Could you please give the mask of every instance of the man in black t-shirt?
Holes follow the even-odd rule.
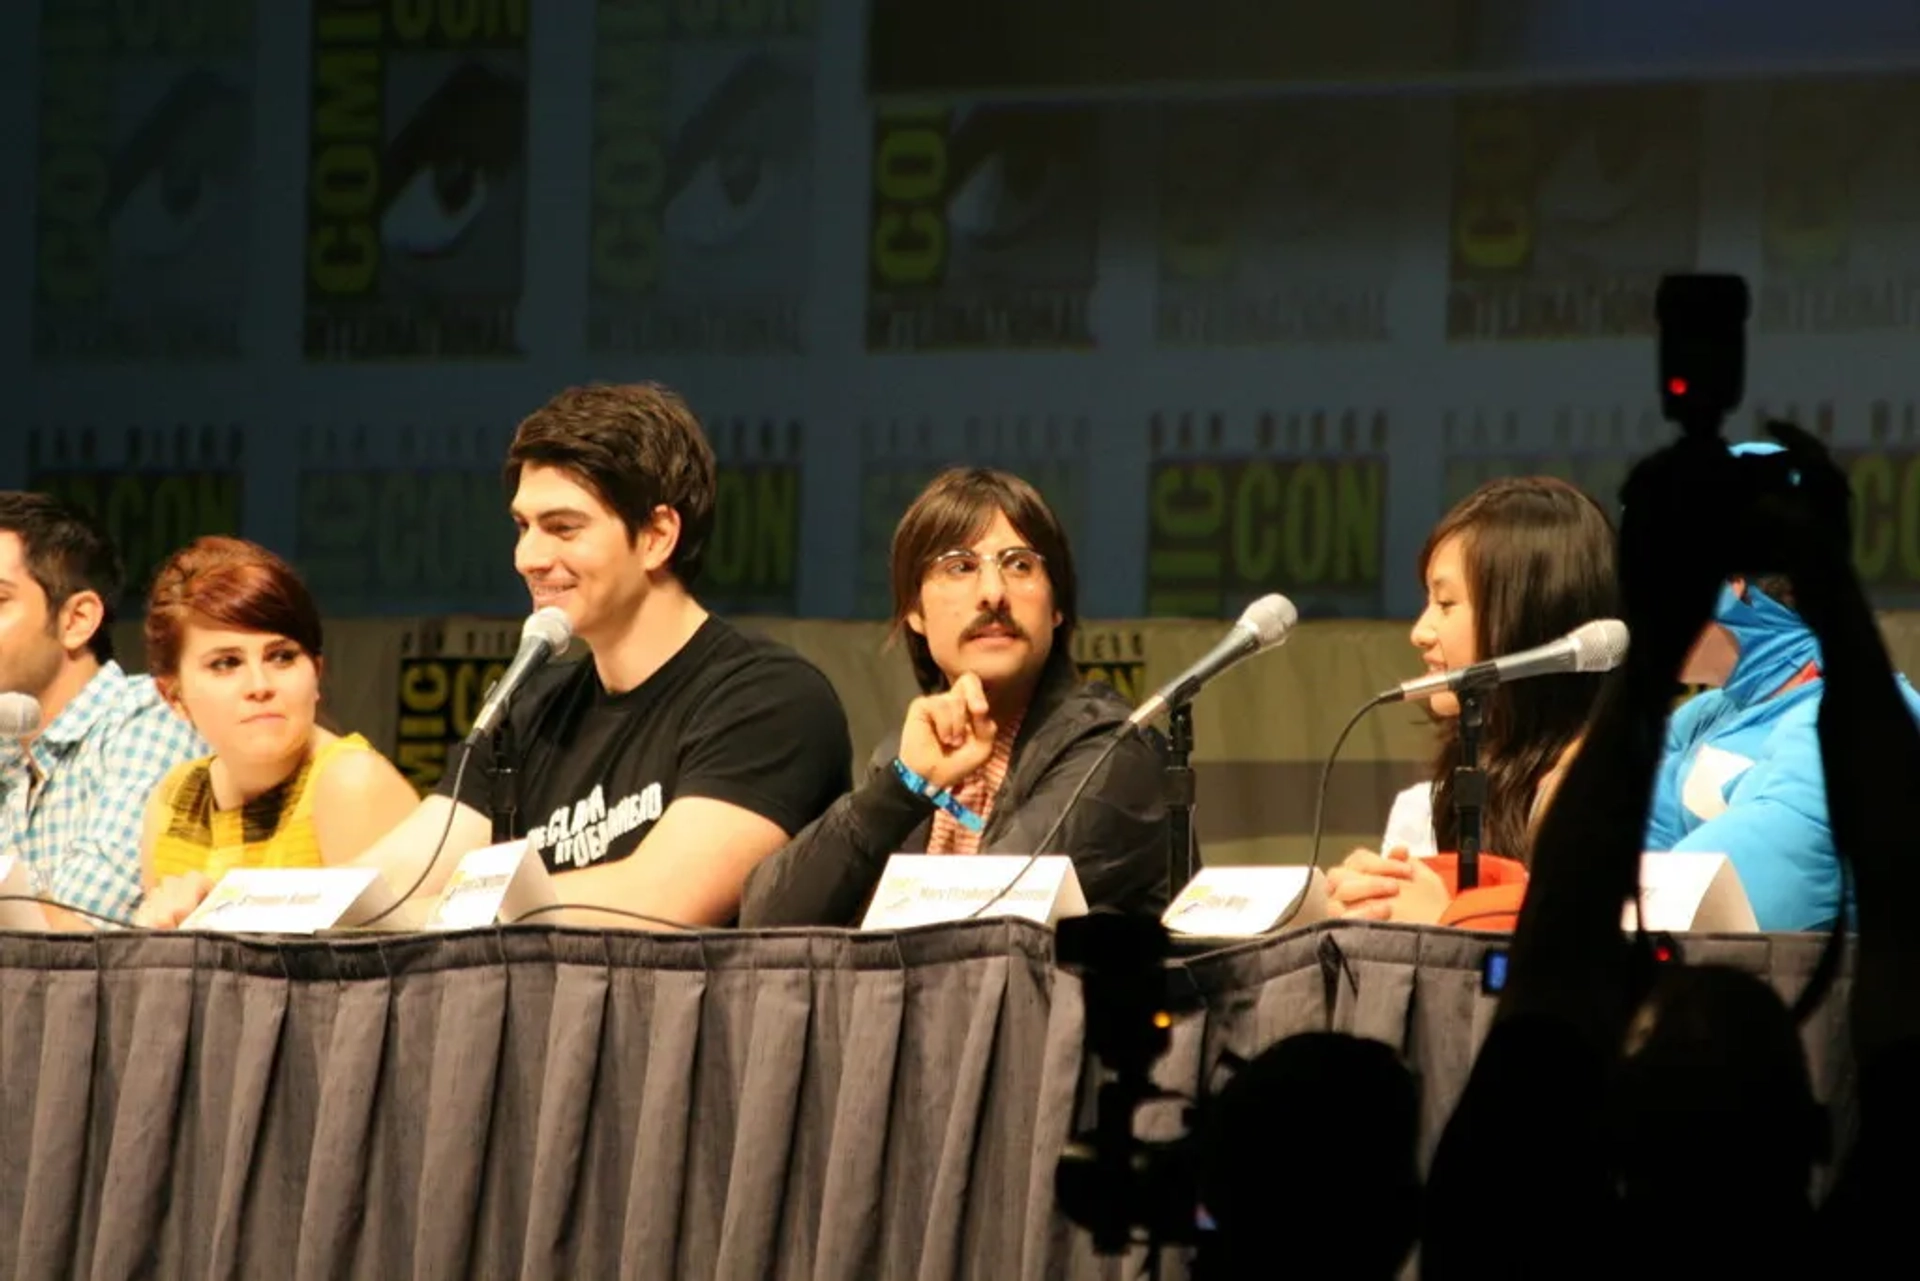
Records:
[[[1077,617],[1075,570],[1065,532],[1038,492],[1018,476],[986,469],[954,469],[936,478],[905,513],[893,538],[891,565],[895,628],[906,644],[923,696],[909,704],[900,735],[875,751],[868,779],[749,875],[739,921],[746,927],[857,923],[893,852],[1061,854],[1071,856],[1088,905],[1158,915],[1168,905],[1167,823],[1158,743],[1141,734],[1123,739],[1069,812],[1067,802],[1132,709],[1107,685],[1080,681],[1069,648]],[[1050,848],[1035,848],[1066,812]]]
[[[718,925],[733,920],[746,873],[820,813],[848,785],[851,744],[843,710],[828,680],[798,654],[711,617],[691,595],[712,526],[716,471],[711,449],[685,402],[662,386],[591,386],[564,391],[522,423],[508,451],[507,476],[519,538],[514,559],[536,607],[559,606],[593,657],[543,672],[517,694],[509,718],[509,743],[520,756],[517,801],[523,831],[552,874],[562,902],[603,905],[691,924]],[[483,739],[461,779],[454,832],[436,873],[490,838],[491,748]],[[419,834],[444,819],[455,781],[451,771],[422,812],[371,853],[404,888],[403,870],[418,870]]]
[[[796,653],[710,616],[691,594],[713,524],[716,467],[710,447],[687,404],[669,389],[651,384],[573,388],[560,393],[518,426],[504,469],[519,537],[514,560],[537,608],[559,607],[592,656],[537,673],[515,696],[507,720],[507,749],[517,757],[516,796],[520,830],[554,876],[558,900],[581,908],[543,914],[541,920],[606,926],[624,923],[612,909],[690,925],[725,925],[734,919],[746,873],[819,814],[850,785],[851,742],[842,706],[826,678]],[[491,842],[492,744],[484,739],[423,804],[355,862],[380,868],[390,893],[367,910],[382,910],[411,889],[416,900],[438,892],[462,856]]]
[[[742,881],[754,863],[817,815],[847,784],[851,748],[839,702],[823,675],[792,651],[706,615],[690,638],[637,687],[613,693],[591,660],[564,664],[535,676],[514,699],[507,735],[519,758],[518,831],[554,875],[561,902],[612,906],[688,924],[727,924],[735,912]],[[457,833],[467,815],[482,819],[489,811],[494,760],[490,742],[482,739],[460,783]],[[446,775],[437,797],[453,797],[454,774]],[[489,833],[473,826],[475,849]]]

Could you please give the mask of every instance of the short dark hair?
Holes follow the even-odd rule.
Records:
[[[103,605],[102,621],[87,644],[100,663],[111,662],[114,656],[112,633],[115,605],[124,587],[124,566],[116,548],[101,526],[82,510],[49,495],[22,491],[0,491],[0,532],[11,532],[21,539],[27,571],[46,594],[50,620],[74,595],[89,591],[98,595]]]
[[[1077,620],[1077,581],[1070,545],[1061,524],[1036,488],[1013,473],[985,468],[952,468],[935,477],[904,513],[892,538],[890,567],[894,637],[904,637],[918,686],[929,693],[945,688],[949,681],[934,661],[926,640],[906,625],[907,616],[920,608],[922,584],[935,559],[949,551],[971,545],[991,524],[996,513],[1003,513],[1028,546],[1043,558],[1061,623],[1054,630],[1053,647],[1056,654],[1068,653]]]
[[[206,536],[173,555],[157,572],[149,596],[145,632],[149,673],[163,683],[177,680],[187,627],[196,621],[226,628],[283,636],[297,644],[312,660],[322,658],[322,626],[317,605],[298,573],[284,560],[260,545],[231,537]]]
[[[694,413],[679,394],[659,383],[594,384],[564,389],[521,422],[510,445],[504,475],[509,498],[517,488],[524,466],[549,466],[569,474],[620,516],[631,543],[661,505],[671,507],[680,518],[680,533],[668,566],[680,583],[690,588],[698,576],[712,530],[716,488],[716,466],[712,449]]]

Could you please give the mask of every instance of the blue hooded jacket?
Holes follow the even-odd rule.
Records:
[[[1714,619],[1734,636],[1740,655],[1725,686],[1688,699],[1671,717],[1645,838],[1646,850],[1723,853],[1734,863],[1762,931],[1802,931],[1829,928],[1842,909],[1840,868],[1828,820],[1817,718],[1824,683],[1817,678],[1774,694],[1822,657],[1819,644],[1799,616],[1748,582],[1744,598],[1723,586]],[[1920,719],[1920,696],[1902,676],[1898,683],[1912,713]]]

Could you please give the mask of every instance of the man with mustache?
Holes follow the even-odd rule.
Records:
[[[900,733],[875,751],[866,780],[748,875],[741,908],[742,927],[855,923],[893,853],[1065,853],[1072,858],[1089,906],[1158,914],[1167,906],[1167,827],[1159,752],[1150,740],[1134,735],[1117,748],[1075,805],[1049,850],[1036,849],[1130,707],[1111,688],[1079,680],[1069,647],[1077,616],[1075,567],[1063,529],[1038,492],[1018,476],[987,469],[952,469],[935,478],[904,514],[892,539],[891,564],[895,636],[904,640],[922,696],[909,703]]]

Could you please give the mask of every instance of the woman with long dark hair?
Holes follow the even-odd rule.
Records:
[[[1490,480],[1459,502],[1434,526],[1418,562],[1428,600],[1409,637],[1430,671],[1453,670],[1556,640],[1582,624],[1617,614],[1614,528],[1603,509],[1570,483],[1545,476]],[[1488,782],[1480,848],[1522,870],[1530,859],[1533,830],[1581,736],[1604,677],[1564,673],[1501,685],[1484,693],[1480,761]],[[1390,816],[1382,852],[1357,851],[1329,874],[1330,902],[1335,915],[1394,920],[1438,920],[1452,898],[1450,857],[1458,847],[1452,773],[1461,761],[1458,701],[1447,693],[1428,701],[1440,733],[1431,778],[1399,794]]]

